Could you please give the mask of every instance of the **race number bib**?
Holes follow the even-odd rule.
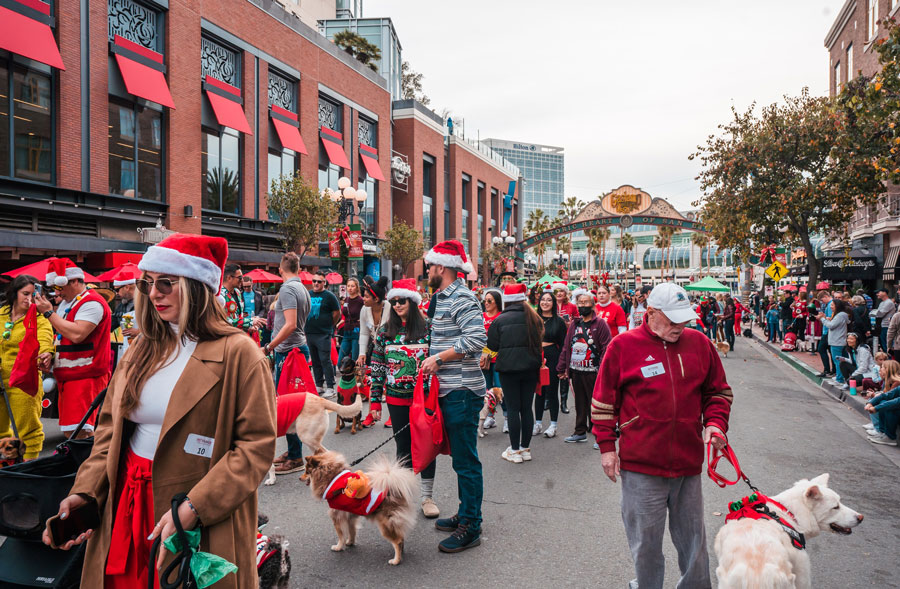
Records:
[[[657,362],[657,363],[642,367],[641,370],[644,377],[647,378],[654,377],[665,373],[665,368],[661,362]]]
[[[202,436],[195,434],[190,434],[187,438],[184,448],[184,450],[187,454],[199,456],[206,458],[210,458],[214,447],[214,438]]]

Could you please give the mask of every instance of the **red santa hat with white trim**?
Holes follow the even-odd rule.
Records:
[[[139,276],[139,272],[137,266],[129,266],[122,269],[114,276],[113,287],[117,288],[128,285],[135,284],[136,280]]]
[[[559,290],[563,290],[568,292],[568,285],[567,281],[562,280],[556,281],[551,284],[551,290],[554,291]]]
[[[407,298],[414,302],[417,306],[421,303],[422,297],[418,291],[415,279],[411,278],[406,278],[393,281],[391,288],[386,295],[385,299],[389,301],[396,298]]]
[[[208,286],[214,293],[218,294],[221,284],[224,266],[228,256],[227,242],[224,238],[190,234],[175,233],[156,245],[149,247],[137,266],[141,271],[158,273],[194,279]]]
[[[45,278],[46,284],[54,286],[66,286],[71,279],[79,279],[84,280],[85,276],[83,270],[75,265],[69,258],[54,258],[48,258],[48,271]]]
[[[447,240],[437,244],[430,250],[426,254],[424,258],[426,263],[438,265],[459,270],[466,275],[473,272],[473,266],[468,260],[462,243],[456,240]]]
[[[527,286],[523,283],[517,283],[515,284],[508,284],[503,287],[502,299],[504,304],[508,303],[521,302],[525,301],[527,298]]]

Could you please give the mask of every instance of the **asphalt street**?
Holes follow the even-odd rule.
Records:
[[[574,414],[560,416],[561,436],[553,439],[539,438],[532,442],[533,461],[514,465],[499,458],[509,439],[494,428],[479,444],[485,476],[483,544],[455,556],[438,552],[437,544],[445,535],[421,516],[406,545],[405,561],[396,567],[386,564],[393,551],[371,522],[364,524],[356,546],[341,554],[329,550],[336,538],[326,508],[294,474],[279,476],[276,487],[260,487],[260,509],[270,517],[270,530],[284,535],[289,541],[293,567],[291,587],[360,587],[393,586],[454,587],[625,587],[634,575],[620,514],[620,485],[609,482],[600,469],[599,453],[589,444],[565,444],[562,440],[573,428]],[[735,395],[729,437],[744,470],[764,494],[777,494],[798,480],[829,472],[832,486],[846,503],[867,517],[850,537],[826,533],[807,542],[813,570],[814,588],[899,587],[896,556],[900,547],[900,511],[896,508],[900,479],[900,449],[869,444],[860,427],[865,418],[831,398],[757,344],[740,337],[736,351],[723,360]],[[730,502],[747,494],[745,485],[721,489],[704,476],[705,515],[713,578],[716,564],[712,546]],[[389,435],[381,425],[353,436],[346,432],[326,436],[325,444],[354,460]],[[439,457],[434,496],[443,514],[455,513],[457,492],[449,457]],[[676,554],[667,536],[665,547],[667,566],[666,587],[674,587],[678,577]]]

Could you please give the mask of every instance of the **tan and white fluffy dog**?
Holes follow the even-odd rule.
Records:
[[[364,473],[371,483],[372,493],[383,492],[384,498],[380,506],[365,518],[375,520],[382,536],[390,542],[394,549],[394,557],[387,562],[393,566],[401,563],[405,539],[416,523],[416,510],[414,502],[418,489],[417,478],[411,469],[405,468],[397,461],[381,454],[374,458],[372,468]],[[306,456],[306,470],[300,478],[310,487],[314,497],[321,500],[332,482],[341,472],[350,469],[344,456],[336,452],[328,451]],[[330,514],[339,542],[330,549],[338,552],[355,544],[361,516],[345,511],[329,508]]]
[[[807,589],[811,587],[810,562],[807,551],[795,548],[786,532],[776,523],[770,520],[757,520],[746,518],[727,522],[716,535],[715,550],[719,564],[716,571],[720,589]],[[787,521],[808,540],[823,531],[831,531],[844,535],[850,535],[853,528],[863,520],[863,516],[841,503],[839,495],[827,486],[829,477],[827,473],[810,480],[800,480],[789,489],[771,498],[785,506],[794,518],[769,503],[769,508]]]
[[[339,418],[351,418],[361,412],[363,405],[361,395],[357,395],[353,405],[345,406],[306,392],[306,397],[302,410],[288,430],[288,433],[296,433],[302,442],[313,452],[325,451],[322,441],[329,426],[328,412],[336,412]],[[270,468],[264,484],[268,486],[274,485],[276,481],[275,466],[274,463]]]

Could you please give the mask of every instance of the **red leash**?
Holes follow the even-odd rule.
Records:
[[[708,465],[707,474],[716,484],[722,488],[731,485],[735,485],[738,481],[743,480],[753,491],[758,492],[757,488],[753,486],[748,477],[742,472],[737,457],[728,442],[726,437],[716,432],[712,432],[710,442],[707,446],[707,459]],[[731,480],[720,474],[716,469],[719,462],[723,458],[736,470],[736,478]],[[720,450],[713,445],[712,440],[713,437],[717,437],[723,440],[726,444],[723,450]]]

